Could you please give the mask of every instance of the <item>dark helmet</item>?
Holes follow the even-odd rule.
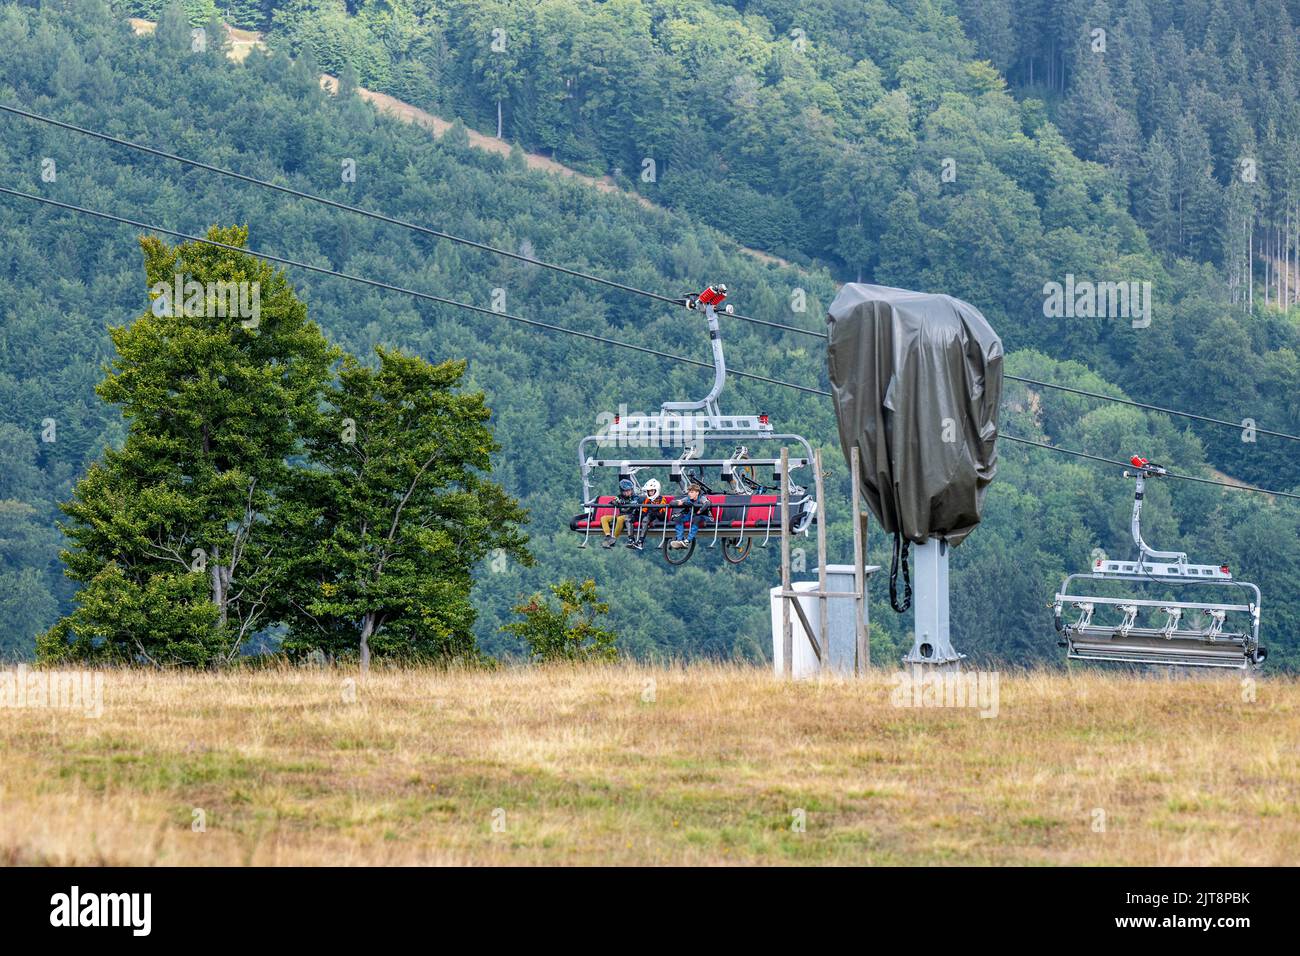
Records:
[[[634,487],[632,481],[627,478],[620,479],[619,488],[620,492],[632,492]]]

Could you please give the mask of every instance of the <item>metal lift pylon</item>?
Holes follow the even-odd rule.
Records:
[[[915,667],[954,669],[965,656],[954,649],[951,642],[950,625],[949,546],[946,540],[938,536],[930,536],[924,543],[911,547],[915,585],[913,601],[914,623],[913,645],[903,659],[903,663]]]

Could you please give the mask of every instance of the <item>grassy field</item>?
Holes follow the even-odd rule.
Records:
[[[1293,864],[1300,859],[1300,683],[1283,678],[1262,678],[1252,690],[1237,679],[1143,680],[1090,673],[999,675],[997,717],[983,718],[975,709],[897,707],[889,674],[863,681],[778,683],[765,670],[712,667],[661,669],[621,667],[508,669],[493,672],[375,671],[363,682],[342,671],[294,669],[217,674],[107,672],[100,718],[49,707],[0,708],[0,862],[15,864]]]

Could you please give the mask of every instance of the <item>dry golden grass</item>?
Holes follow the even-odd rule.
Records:
[[[506,668],[496,672],[376,671],[348,699],[348,673],[289,669],[218,674],[107,673],[102,718],[34,708],[0,711],[0,862],[71,864],[716,864],[720,863],[1023,864],[1293,864],[1300,859],[1300,684],[1290,679],[1262,678],[1250,703],[1237,679],[1141,680],[1092,673],[1001,675],[999,715],[985,720],[972,710],[895,708],[888,674],[866,681],[776,682],[766,670],[716,667],[658,668]],[[806,811],[806,832],[791,830],[794,810]],[[195,809],[206,814],[206,832],[192,831]],[[1093,830],[1098,809],[1105,814],[1105,832]]]

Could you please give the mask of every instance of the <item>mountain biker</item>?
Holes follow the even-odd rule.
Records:
[[[656,517],[666,522],[671,499],[661,494],[661,488],[658,480],[653,478],[645,483],[639,525],[632,532],[627,547],[642,552],[645,538],[650,525]]]
[[[633,482],[628,478],[622,478],[619,483],[618,495],[614,503],[615,513],[602,516],[600,520],[601,527],[605,536],[602,546],[607,549],[614,547],[618,535],[622,530],[626,522],[629,510],[640,503],[640,497],[635,494]],[[614,528],[611,533],[611,523]]]
[[[702,494],[701,486],[693,482],[688,489],[686,497],[677,499],[672,503],[676,509],[674,522],[675,526],[675,538],[670,544],[671,548],[679,549],[688,547],[695,538],[699,527],[709,520],[709,511],[714,507],[707,497]]]

